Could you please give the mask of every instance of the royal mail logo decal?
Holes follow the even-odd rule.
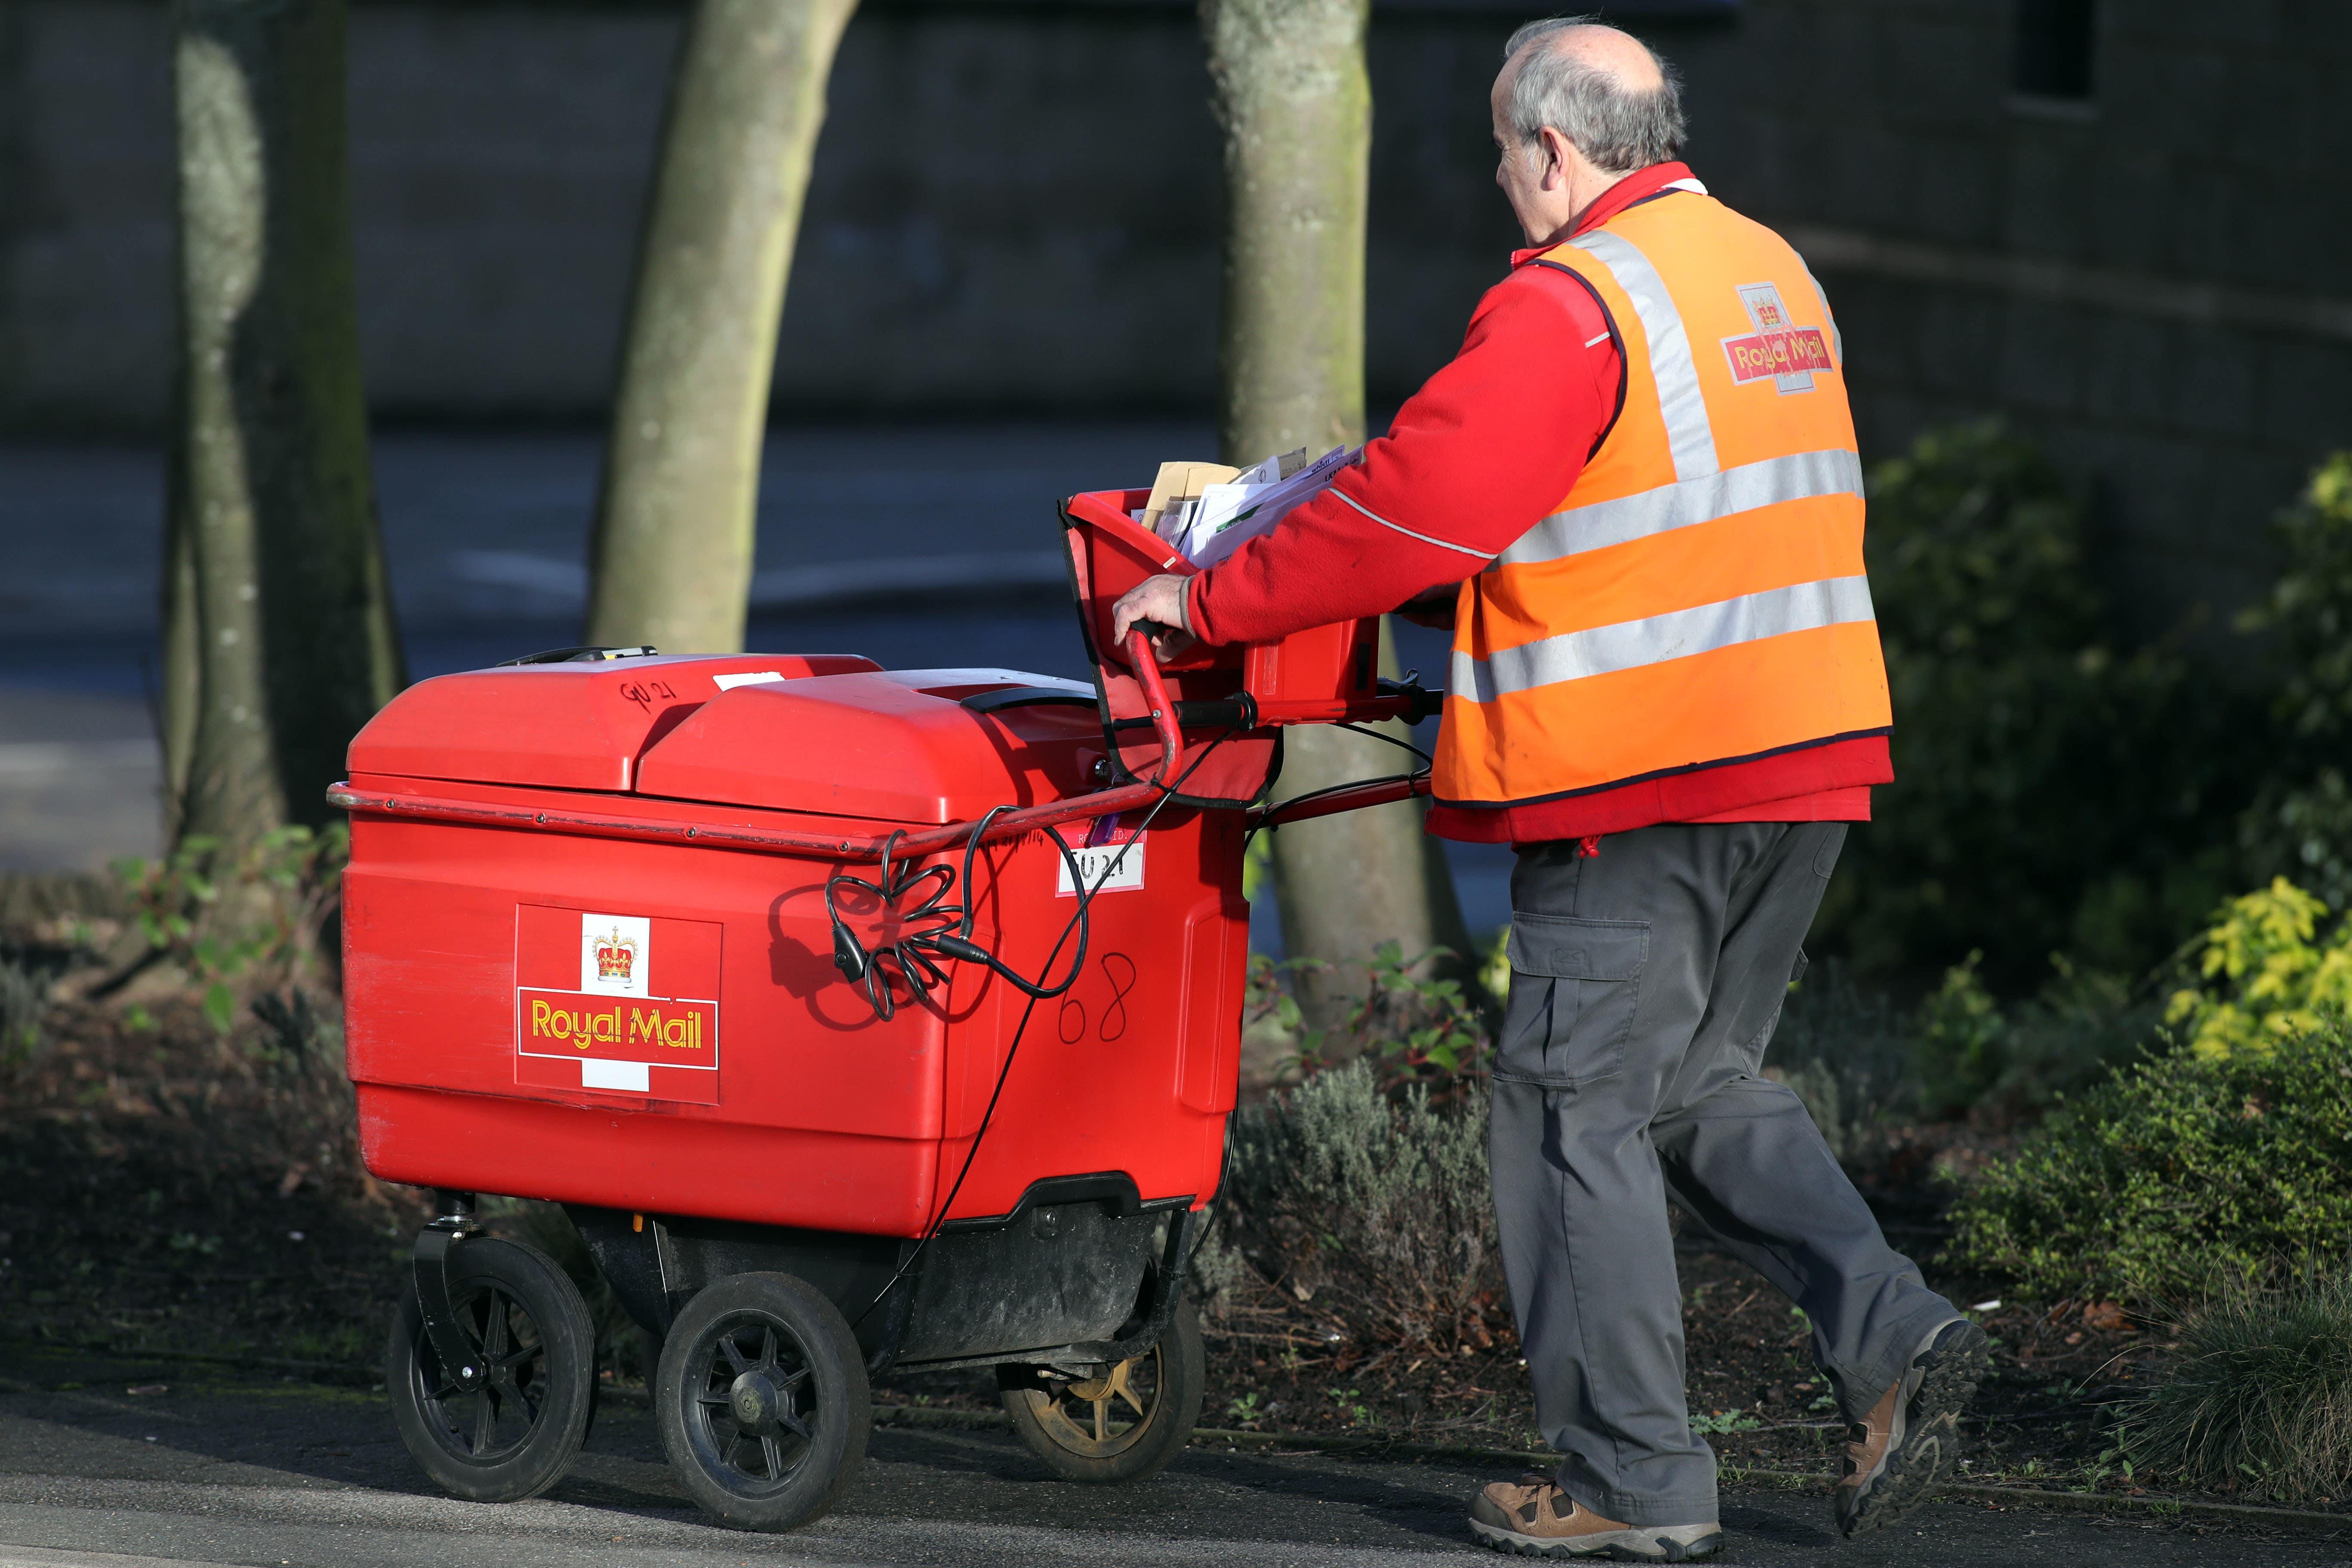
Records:
[[[517,1084],[578,1094],[581,1090],[708,1104],[719,1102],[719,926],[715,923],[525,905],[517,908],[515,1058]]]
[[[1773,283],[1761,283],[1741,286],[1737,289],[1754,329],[1751,332],[1726,337],[1721,342],[1735,384],[1770,378],[1780,394],[1811,391],[1815,373],[1835,370],[1827,338],[1822,329],[1795,325]]]

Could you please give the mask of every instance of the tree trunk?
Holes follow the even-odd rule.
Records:
[[[1311,455],[1363,439],[1364,274],[1370,98],[1364,52],[1369,0],[1202,0],[1216,113],[1224,139],[1227,208],[1220,352],[1222,458],[1238,466],[1305,445]],[[1271,855],[1286,944],[1290,956],[1320,958],[1336,968],[1300,979],[1300,1001],[1309,1027],[1328,1028],[1366,984],[1363,963],[1383,941],[1398,941],[1410,959],[1438,944],[1463,945],[1462,921],[1441,851],[1422,834],[1419,805],[1405,803],[1297,824],[1276,832]],[[1335,784],[1411,770],[1410,754],[1369,737],[1323,725],[1290,729],[1279,793],[1286,797]],[[1384,634],[1382,668],[1396,673]]]
[[[698,0],[681,48],[640,258],[596,524],[588,641],[602,646],[655,645],[666,652],[719,653],[740,650],[751,568],[759,470],[779,318],[834,57],[856,0]]]
[[[1364,963],[1384,942],[1396,941],[1409,961],[1442,946],[1457,956],[1451,962],[1422,964],[1418,972],[1462,976],[1471,969],[1468,939],[1443,847],[1423,831],[1424,808],[1420,802],[1402,802],[1302,822],[1274,830],[1270,856],[1286,951],[1291,957],[1314,957],[1334,965],[1329,971],[1299,974],[1296,990],[1307,1027],[1330,1029],[1368,985]],[[1408,772],[1420,765],[1409,752],[1363,735],[1325,725],[1303,725],[1286,731],[1284,768],[1276,794],[1283,799],[1333,784]],[[1383,627],[1381,668],[1393,678],[1396,663]],[[1377,727],[1401,741],[1409,738],[1404,726],[1393,722]]]
[[[404,683],[374,506],[358,343],[345,119],[345,6],[341,0],[178,0],[173,14],[178,151],[180,342],[170,456],[164,583],[164,732],[169,826],[174,841],[199,833],[241,844],[285,823],[327,821],[324,788],[341,774],[349,738]]]

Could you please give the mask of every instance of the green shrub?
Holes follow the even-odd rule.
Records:
[[[1972,952],[1968,961],[1947,971],[1942,984],[1923,1002],[1910,1030],[1910,1062],[1918,1111],[1930,1118],[1952,1117],[1979,1109],[2000,1120],[2041,1110],[2063,1096],[2090,1087],[2137,1056],[2162,1016],[2163,1003],[2119,975],[2079,968],[2063,954],[2053,957],[2053,973],[2035,996],[2003,1008],[1977,974],[1979,954]]]
[[[238,1016],[240,995],[308,977],[322,962],[318,941],[340,898],[340,874],[349,858],[349,826],[339,823],[317,831],[299,824],[275,828],[249,845],[236,846],[209,836],[190,835],[162,859],[120,859],[112,867],[152,956],[177,964],[202,991],[202,1010],[216,1030],[226,1037]]]
[[[1382,1089],[1392,1094],[1417,1083],[1443,1102],[1483,1076],[1487,1037],[1483,981],[1472,974],[1483,994],[1474,995],[1460,980],[1440,973],[1439,966],[1457,966],[1458,954],[1441,946],[1407,959],[1398,941],[1381,942],[1364,969],[1367,994],[1342,998],[1345,1007],[1334,1029],[1307,1029],[1295,990],[1299,975],[1330,972],[1335,966],[1310,957],[1276,962],[1265,954],[1251,955],[1244,1004],[1244,1035],[1262,1030],[1291,1043],[1276,1072],[1276,1081],[1294,1081],[1356,1059],[1372,1064]]]
[[[2241,618],[2246,629],[2272,634],[2282,679],[2278,700],[2283,719],[2296,736],[2316,738],[2338,736],[2352,729],[2352,451],[2335,453],[2315,470],[2302,497],[2277,518],[2273,530],[2288,562],[2265,600]]]
[[[2340,1014],[2306,1035],[2284,1037],[2273,1050],[2209,1059],[2183,1050],[2145,1060],[2053,1111],[2009,1160],[1988,1168],[1962,1191],[1951,1213],[1956,1231],[1943,1256],[1947,1266],[1987,1270],[2013,1278],[2023,1293],[2046,1299],[2088,1296],[2141,1301],[2194,1298],[2224,1279],[2264,1279],[2279,1268],[2333,1265],[2352,1255],[2352,1037]]]
[[[1356,1342],[1410,1349],[1488,1343],[1503,1303],[1487,1160],[1484,1091],[1468,1086],[1453,1105],[1433,1106],[1426,1086],[1412,1085],[1394,1097],[1384,1092],[1371,1063],[1360,1060],[1314,1074],[1280,1097],[1237,1111],[1230,1123],[1228,1172],[1221,1195],[1219,1233],[1203,1250],[1199,1275],[1213,1296],[1233,1295],[1255,1278],[1308,1303]]]
[[[2260,797],[2242,818],[2242,836],[2248,864],[2257,877],[2283,874],[2338,909],[2352,907],[2352,788],[2340,770],[2325,764],[2302,782],[2275,779],[2265,782]]]
[[[2167,1368],[2164,1381],[2121,1412],[2120,1436],[2125,1455],[2150,1479],[2171,1479],[2194,1488],[2248,1491],[2283,1499],[2341,1498],[2352,1484],[2352,1269],[2296,1279],[2274,1294],[2237,1287],[2184,1319],[2176,1333],[2182,1351]]]
[[[2277,519],[2273,529],[2287,564],[2264,601],[2240,617],[2243,629],[2269,634],[2279,684],[2274,708],[2286,735],[2259,797],[2242,821],[2242,839],[2257,879],[2284,874],[2338,909],[2352,905],[2352,791],[2339,764],[2345,735],[2352,729],[2352,452],[2338,452],[2315,469],[2304,495]]]
[[[1843,950],[1864,971],[1939,970],[1977,949],[1992,988],[2014,995],[2041,983],[2052,952],[2069,951],[2089,968],[2138,973],[2158,961],[2234,880],[2237,848],[2224,840],[2252,788],[2225,735],[2221,704],[2168,647],[2118,652],[2085,563],[2081,502],[2034,446],[1988,422],[1932,434],[1872,473],[1866,552],[1893,698],[1895,784],[1875,792],[1873,822],[1854,833],[1815,931],[1817,945]]]
[[[1913,1027],[1913,1058],[1922,1110],[1932,1117],[1960,1113],[1990,1092],[2007,1068],[2010,1026],[1977,973],[1983,955],[1979,949],[1947,971],[1939,987],[1924,1000]]]

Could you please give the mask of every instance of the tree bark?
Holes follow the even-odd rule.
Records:
[[[325,787],[340,775],[349,738],[404,683],[373,498],[358,344],[345,115],[345,6],[341,0],[179,0],[173,10],[178,163],[180,344],[167,480],[163,685],[168,826],[175,841],[198,833],[243,843],[287,822],[326,822]]]
[[[1311,454],[1362,441],[1365,243],[1371,101],[1364,53],[1369,0],[1202,0],[1216,116],[1223,134],[1227,205],[1220,349],[1222,459],[1238,466],[1305,445]],[[1270,855],[1287,952],[1332,963],[1331,972],[1301,976],[1298,997],[1308,1026],[1328,1029],[1366,985],[1364,963],[1382,942],[1397,941],[1410,959],[1438,944],[1463,945],[1462,921],[1441,850],[1422,833],[1419,805],[1402,803],[1297,824],[1276,832]],[[1411,770],[1411,755],[1370,738],[1324,725],[1289,730],[1278,793],[1285,798],[1334,784]],[[1396,673],[1384,630],[1382,668]]]
[[[596,524],[588,641],[602,646],[655,645],[666,652],[719,653],[740,650],[751,568],[760,463],[778,325],[833,58],[856,0],[698,0],[680,51],[639,263]]]

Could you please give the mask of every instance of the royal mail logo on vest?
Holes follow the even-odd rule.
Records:
[[[1796,325],[1790,319],[1775,285],[1768,282],[1740,286],[1737,291],[1756,331],[1721,339],[1735,384],[1770,378],[1780,394],[1812,391],[1814,373],[1834,370],[1827,341],[1821,329]]]
[[[560,1092],[565,1099],[584,1091],[705,1104],[719,1103],[719,987],[721,928],[714,922],[522,905],[517,908],[515,1079],[518,1087]]]

